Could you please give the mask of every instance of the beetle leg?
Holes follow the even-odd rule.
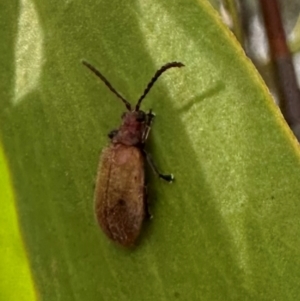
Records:
[[[147,114],[146,113],[147,117],[147,125],[151,126],[153,120],[155,116],[156,116],[154,112],[153,113],[151,108]]]
[[[166,175],[160,173],[151,156],[151,155],[144,150],[142,150],[144,154],[146,157],[148,163],[152,169],[155,174],[162,179],[168,182],[172,182],[174,180],[174,176],[172,174]]]
[[[146,143],[145,142],[147,139],[151,129],[151,125],[155,116],[155,112],[154,114],[151,109],[150,109],[148,113],[146,114],[147,118],[146,123],[146,127],[142,137],[142,143]]]
[[[153,217],[149,210],[148,195],[147,191],[147,187],[145,184],[144,189],[144,200],[145,210],[145,214],[147,219],[152,219]]]

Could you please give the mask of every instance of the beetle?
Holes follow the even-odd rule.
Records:
[[[101,155],[97,174],[94,198],[94,206],[96,218],[99,225],[107,236],[113,241],[118,243],[123,246],[128,247],[134,245],[141,231],[142,224],[148,212],[147,208],[145,178],[144,165],[145,157],[155,173],[161,178],[171,183],[173,179],[173,175],[164,175],[160,173],[152,160],[151,156],[145,151],[144,147],[150,131],[152,122],[155,115],[151,109],[147,114],[140,109],[141,103],[161,74],[167,70],[174,67],[183,67],[184,65],[179,62],[173,62],[163,65],[155,74],[148,84],[146,88],[134,107],[114,89],[110,83],[96,68],[83,59],[82,63],[104,82],[111,92],[115,94],[126,106],[127,112],[123,113],[121,126],[116,130],[111,131],[108,135],[111,141],[110,145],[103,150]]]

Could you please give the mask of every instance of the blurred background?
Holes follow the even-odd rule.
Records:
[[[249,57],[255,65],[267,84],[274,99],[279,106],[287,122],[299,140],[300,136],[300,93],[299,89],[300,79],[300,0],[294,0],[210,0],[211,4],[218,10],[223,20],[235,35]]]

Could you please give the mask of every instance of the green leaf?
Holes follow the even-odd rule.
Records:
[[[4,156],[2,147],[0,147],[0,194],[1,206],[0,229],[0,257],[1,255],[0,266],[1,273],[0,276],[0,300],[5,300],[9,301],[14,300],[36,300],[34,288],[27,257],[25,252],[16,214],[15,207],[15,198],[13,194],[11,182],[6,160]]]
[[[44,300],[257,300],[296,300],[299,295],[300,205],[300,159],[298,145],[257,72],[233,36],[206,1],[181,0],[174,2],[168,0],[140,1],[38,1],[22,0],[19,6],[9,1],[1,5],[1,36],[4,40],[0,45],[3,54],[1,87],[0,134],[13,184],[12,196],[16,197],[15,210],[27,252],[38,295]],[[110,242],[96,225],[93,210],[93,188],[100,150],[108,144],[107,133],[118,125],[125,107],[80,61],[86,59],[98,68],[124,97],[135,103],[156,70],[167,61],[182,61],[187,67],[170,70],[161,77],[144,101],[143,109],[153,108],[157,115],[147,147],[162,172],[173,172],[176,178],[174,184],[168,185],[147,171],[150,209],[154,219],[146,222],[136,248],[127,250]],[[4,228],[12,227],[6,216]],[[16,293],[8,283],[6,289]],[[9,190],[9,184],[0,187]]]

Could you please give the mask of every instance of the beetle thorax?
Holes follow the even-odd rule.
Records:
[[[122,115],[122,124],[119,128],[116,134],[112,139],[113,144],[114,143],[120,143],[126,145],[139,145],[143,143],[143,135],[145,131],[146,127],[146,120],[147,118],[145,112],[138,110],[140,111],[133,111],[127,112]]]

